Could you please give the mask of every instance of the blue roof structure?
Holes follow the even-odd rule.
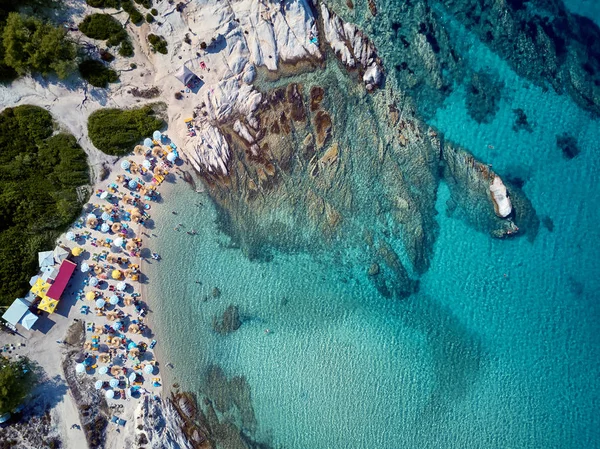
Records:
[[[29,306],[25,300],[21,298],[17,298],[1,317],[14,326],[22,319],[24,315],[28,312]]]

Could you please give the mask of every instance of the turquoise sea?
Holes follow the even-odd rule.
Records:
[[[405,300],[384,299],[368,280],[363,258],[356,246],[337,242],[335,252],[271,249],[271,260],[249,260],[234,241],[210,198],[179,182],[165,198],[169,212],[158,222],[149,246],[164,259],[145,266],[150,279],[149,298],[163,359],[175,365],[168,377],[201,398],[219,396],[219,382],[206,386],[209,367],[219,366],[228,380],[241,375],[244,387],[224,387],[233,406],[218,417],[235,423],[263,447],[294,449],[547,448],[600,448],[600,256],[600,188],[600,120],[577,106],[570,97],[537,86],[521,77],[462,25],[449,16],[445,27],[473,71],[484,68],[505,86],[492,121],[479,124],[467,114],[464,87],[459,84],[427,120],[451,139],[491,166],[501,175],[519,179],[542,224],[534,239],[522,237],[500,241],[472,228],[467,222],[447,213],[450,191],[442,180],[437,194],[435,218],[438,228],[430,269],[420,277],[419,291]],[[232,304],[238,306],[244,324],[232,334],[220,335],[213,331],[213,319]],[[326,87],[340,89],[341,68],[331,60],[322,74],[301,75],[308,82],[313,78]],[[337,105],[337,114],[355,107],[359,118],[347,118],[349,130],[360,117],[359,110],[373,103],[352,89],[345,105]],[[576,138],[581,153],[572,159],[565,158],[556,143],[556,135],[567,132]],[[513,130],[515,108],[525,111],[532,130]],[[569,1],[569,8],[584,13],[595,10],[593,3]],[[368,220],[369,210],[357,210],[356,220]],[[380,15],[394,5],[380,5]],[[360,132],[345,139],[360,139]]]

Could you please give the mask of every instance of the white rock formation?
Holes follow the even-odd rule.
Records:
[[[366,86],[370,89],[380,84],[382,80],[383,73],[383,69],[377,56],[375,48],[371,41],[353,24],[349,23],[344,23],[341,18],[327,8],[328,7],[321,1],[320,8],[326,42],[330,45],[334,52],[348,68],[360,67],[364,71],[363,80]]]
[[[497,215],[503,218],[509,216],[512,211],[512,205],[509,197],[508,196],[507,190],[500,177],[496,175],[494,178],[492,183],[489,188],[492,195],[495,210]]]
[[[143,446],[151,449],[193,449],[181,429],[182,421],[175,409],[168,400],[150,400],[146,395],[140,402],[135,411],[135,424],[134,422],[136,437],[144,433],[149,442]],[[141,425],[141,430],[137,427]]]

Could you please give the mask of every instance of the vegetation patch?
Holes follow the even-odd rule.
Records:
[[[55,134],[55,125],[49,112],[40,107],[26,105],[7,109],[0,114],[0,232],[0,304],[9,305],[15,298],[24,296],[29,288],[28,279],[38,271],[37,252],[53,248],[56,239],[77,217],[86,198],[78,198],[77,187],[89,184],[87,157],[72,135],[64,133]]]
[[[167,46],[167,42],[162,36],[153,34],[149,34],[148,36],[148,40],[149,42],[152,46],[153,51],[163,54],[167,54],[168,53]]]
[[[122,0],[121,3],[122,9],[129,14],[131,22],[137,25],[141,24],[143,22],[144,18],[139,11],[130,0]]]
[[[15,361],[11,361],[4,358],[0,358],[0,415],[10,412],[22,403],[32,390],[38,379],[37,371],[31,362],[26,358]]]
[[[149,9],[152,7],[152,0],[135,0],[135,3],[142,5],[144,8]]]
[[[80,31],[87,36],[93,39],[106,40],[109,47],[117,46],[121,44],[119,51],[119,55],[128,57],[133,55],[133,47],[130,41],[127,33],[119,21],[109,14],[96,13],[86,16],[79,26]]]
[[[23,75],[30,72],[39,73],[46,76],[55,72],[62,80],[75,70],[76,45],[67,38],[65,30],[54,26],[37,18],[23,15],[10,11],[2,28],[0,56],[2,60],[0,70],[5,76],[10,74]]]
[[[118,9],[120,6],[120,0],[86,0],[86,3],[90,6],[98,8],[113,8]]]
[[[86,60],[79,64],[79,71],[83,79],[87,80],[92,86],[104,88],[108,87],[108,83],[112,83],[118,81],[119,77],[117,72],[105,66],[102,62],[94,60]]]
[[[140,108],[125,110],[109,108],[96,111],[89,116],[88,123],[88,134],[95,147],[107,154],[120,156],[130,153],[135,145],[139,143],[143,138],[151,135],[154,130],[162,128],[166,123],[156,115],[153,106],[148,105]]]

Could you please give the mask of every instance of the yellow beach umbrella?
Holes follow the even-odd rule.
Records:
[[[122,275],[120,270],[116,270],[116,269],[112,271],[112,277],[114,280],[118,280],[121,279],[121,275]]]
[[[85,296],[86,299],[89,300],[94,300],[96,297],[95,293],[92,291],[88,291]]]
[[[31,292],[39,296],[40,296],[46,293],[50,287],[50,285],[41,278],[38,278],[35,283],[31,288]]]
[[[71,251],[74,256],[80,256],[84,251],[84,249],[80,247],[76,247]]]

